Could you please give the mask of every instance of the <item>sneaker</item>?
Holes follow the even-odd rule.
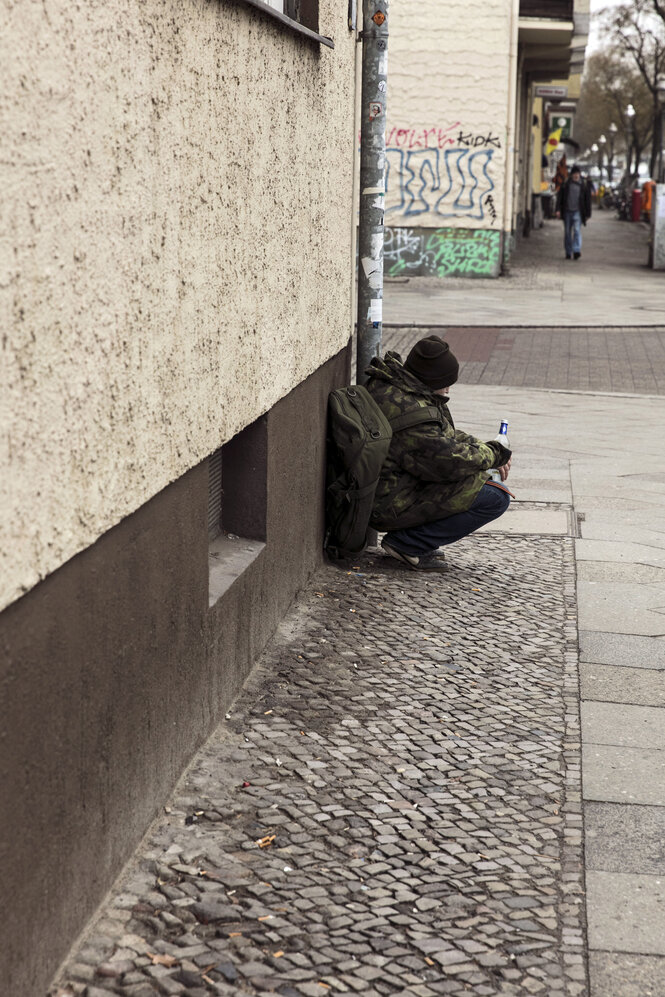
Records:
[[[381,540],[381,545],[388,555],[406,564],[410,569],[418,571],[446,571],[448,568],[443,554],[434,552],[421,555],[409,555],[394,548],[385,538]]]
[[[581,257],[581,252],[578,252],[574,253],[574,259],[577,260]]]

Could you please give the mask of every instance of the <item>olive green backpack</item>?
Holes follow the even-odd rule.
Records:
[[[376,488],[394,433],[419,424],[434,421],[441,422],[441,415],[436,406],[425,406],[403,414],[389,421],[364,386],[354,385],[333,391],[329,396],[328,412],[325,549],[330,556],[338,558],[357,554],[365,548]]]

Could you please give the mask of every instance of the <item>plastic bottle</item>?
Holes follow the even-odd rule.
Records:
[[[508,420],[504,418],[501,418],[499,433],[494,437],[494,441],[498,442],[508,449],[510,449],[510,445],[507,433],[508,429]],[[488,480],[501,482],[501,476],[499,470],[493,467],[488,473]]]

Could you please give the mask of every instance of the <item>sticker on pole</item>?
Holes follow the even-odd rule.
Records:
[[[383,106],[380,102],[372,101],[369,105],[369,120],[372,121],[381,116],[383,112]]]
[[[369,318],[370,322],[375,323],[382,323],[382,298],[370,299]]]
[[[373,15],[372,19],[379,28],[385,22],[386,18],[385,14],[380,9]]]

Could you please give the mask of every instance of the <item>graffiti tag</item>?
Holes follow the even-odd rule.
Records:
[[[386,230],[384,249],[384,265],[388,276],[396,276],[405,274],[443,277],[450,276],[464,276],[487,277],[497,276],[500,266],[500,236],[498,232],[483,230],[468,230],[452,228],[426,229],[391,228]]]
[[[386,146],[401,149],[442,148],[456,146],[471,148],[491,147],[501,149],[501,142],[498,136],[492,134],[491,130],[486,133],[477,133],[462,130],[460,121],[456,121],[445,127],[434,127],[418,129],[392,127],[386,134]]]
[[[386,152],[386,211],[411,216],[421,215],[431,212],[441,217],[483,220],[485,214],[484,201],[495,185],[488,171],[494,152],[493,148],[472,152],[466,148],[447,149],[444,153],[438,149],[402,150],[390,147]]]

